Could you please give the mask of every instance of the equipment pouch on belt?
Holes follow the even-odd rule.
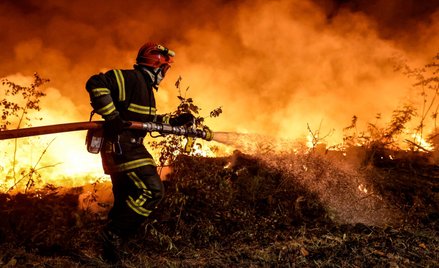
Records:
[[[97,154],[99,153],[103,145],[104,138],[103,135],[103,130],[104,129],[101,128],[97,129],[90,129],[87,131],[86,140],[87,151],[90,153]]]

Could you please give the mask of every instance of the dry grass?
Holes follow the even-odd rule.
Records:
[[[130,258],[123,260],[123,267],[373,267],[437,267],[439,250],[438,225],[438,182],[432,166],[423,163],[424,171],[420,174],[421,166],[407,167],[402,158],[394,162],[376,161],[367,166],[354,166],[339,155],[321,154],[295,155],[266,155],[262,158],[237,152],[233,156],[221,158],[181,157],[174,163],[173,171],[165,182],[167,195],[152,218],[129,243]],[[84,196],[81,188],[67,189],[46,188],[31,194],[11,196],[0,195],[0,264],[5,267],[110,267],[99,258],[99,246],[96,240],[96,234],[105,222],[101,214],[79,208],[78,199]],[[101,192],[97,191],[92,203],[98,203]]]

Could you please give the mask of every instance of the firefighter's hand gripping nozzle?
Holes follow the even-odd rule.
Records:
[[[193,127],[192,130],[196,132],[199,132],[199,135],[193,136],[187,136],[187,141],[185,145],[184,150],[186,153],[190,153],[193,147],[196,138],[199,137],[208,141],[211,141],[213,138],[213,132],[206,126],[204,126],[202,130],[198,129],[198,130]]]

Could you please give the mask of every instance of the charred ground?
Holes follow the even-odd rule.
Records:
[[[123,261],[124,267],[381,267],[437,267],[439,248],[438,169],[422,154],[404,153],[393,159],[385,157],[390,152],[376,152],[372,155],[362,155],[363,162],[353,169],[340,154],[323,153],[252,156],[236,152],[231,156],[222,158],[180,157],[173,163],[173,171],[165,181],[167,195],[156,212],[128,245],[130,257]],[[99,205],[103,210],[80,209],[79,197],[84,195],[83,188],[65,189],[50,187],[28,194],[0,195],[0,264],[5,267],[108,267],[99,257],[97,234],[102,226],[108,205],[99,202],[100,192],[96,183],[95,191],[89,192],[89,204]]]

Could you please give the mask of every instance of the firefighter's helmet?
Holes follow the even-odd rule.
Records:
[[[175,57],[175,52],[161,45],[154,43],[147,43],[139,49],[136,61],[137,64],[142,66],[151,67],[154,69],[159,68],[168,69],[170,65],[173,61],[172,57]]]

